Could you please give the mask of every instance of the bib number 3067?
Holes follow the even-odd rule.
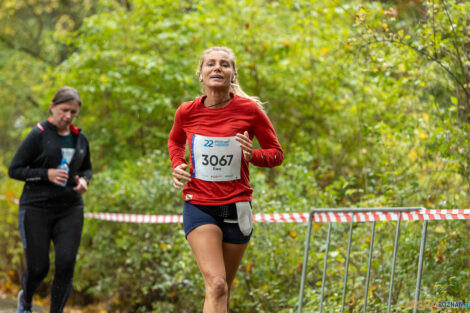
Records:
[[[233,158],[233,155],[229,154],[230,155],[221,155],[223,156],[212,155],[202,154],[202,165],[207,166],[207,165],[216,166],[230,166],[232,162]]]

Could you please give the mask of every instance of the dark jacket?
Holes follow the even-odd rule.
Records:
[[[16,179],[26,181],[20,201],[20,205],[27,205],[42,208],[72,206],[83,205],[82,196],[73,190],[76,185],[75,176],[84,177],[88,182],[92,176],[92,171],[88,141],[84,134],[76,126],[71,126],[71,129],[75,144],[75,153],[69,165],[69,178],[66,187],[59,186],[49,181],[48,176],[48,169],[55,168],[61,163],[62,155],[60,138],[57,132],[56,126],[47,121],[43,121],[33,128],[21,145],[13,158],[8,171],[10,177]]]

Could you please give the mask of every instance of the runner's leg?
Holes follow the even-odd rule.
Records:
[[[230,299],[230,293],[231,287],[237,272],[243,256],[246,249],[249,243],[241,244],[223,243],[223,244],[223,252],[227,284],[228,288],[227,301],[227,306],[229,309]]]
[[[51,290],[51,313],[62,313],[64,307],[72,288],[72,283],[75,261],[79,246],[83,224],[83,208],[79,208],[67,209],[67,214],[59,218],[56,222],[53,229],[53,239],[55,251],[55,271],[53,284]]]
[[[187,238],[192,250],[197,263],[204,279],[206,292],[203,313],[227,313],[227,305],[228,289],[224,262],[222,238],[222,231],[218,226],[211,224],[208,224],[197,227],[188,234]]]
[[[20,208],[19,221],[19,227],[26,256],[26,269],[23,275],[23,299],[26,304],[32,304],[33,295],[38,286],[46,276],[49,270],[49,250],[51,238],[51,232],[49,224],[48,213],[30,208]]]

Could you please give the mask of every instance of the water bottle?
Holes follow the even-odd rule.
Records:
[[[69,170],[69,167],[65,158],[62,158],[61,163],[57,168],[58,169],[65,170],[68,174]],[[67,185],[67,181],[62,184],[59,186],[65,187]]]

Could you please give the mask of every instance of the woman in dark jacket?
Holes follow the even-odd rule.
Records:
[[[92,176],[89,147],[86,136],[72,122],[79,112],[82,103],[79,93],[72,87],[63,87],[56,94],[50,105],[51,117],[35,126],[20,146],[9,167],[9,177],[25,182],[19,205],[19,229],[26,256],[26,269],[23,275],[22,284],[23,289],[19,292],[17,313],[31,313],[33,294],[40,283],[46,276],[49,270],[49,248],[52,240],[55,251],[55,273],[51,293],[51,313],[58,313],[62,312],[71,290],[74,267],[83,225],[83,202],[81,194],[87,191],[88,183]],[[56,168],[65,161],[69,171]]]

